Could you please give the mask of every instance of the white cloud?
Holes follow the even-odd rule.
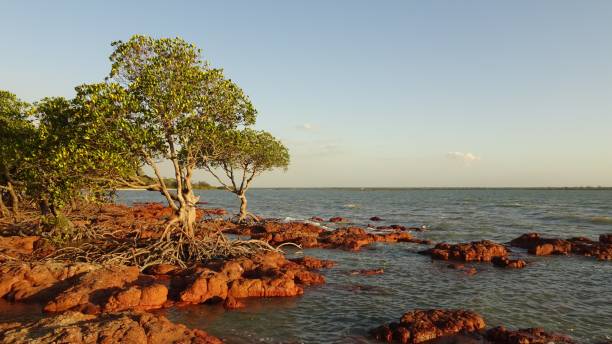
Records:
[[[310,131],[318,129],[318,126],[310,123],[306,123],[296,126],[297,129],[306,131]]]
[[[458,160],[462,161],[466,163],[470,163],[472,162],[481,160],[481,158],[469,152],[466,153],[462,152],[450,152],[446,154],[447,158],[454,160]]]

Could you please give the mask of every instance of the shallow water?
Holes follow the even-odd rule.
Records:
[[[580,342],[587,343],[612,338],[612,263],[581,257],[526,257],[531,263],[526,269],[515,271],[498,269],[486,264],[474,265],[480,272],[473,276],[447,268],[445,262],[432,262],[429,258],[415,253],[424,247],[413,244],[377,245],[357,253],[334,250],[305,249],[304,254],[337,261],[337,267],[323,271],[328,284],[306,289],[304,296],[296,298],[276,298],[249,300],[246,309],[226,311],[219,305],[201,305],[163,311],[173,320],[204,329],[233,343],[367,343],[366,330],[383,323],[397,320],[403,312],[415,308],[463,308],[473,310],[483,315],[490,326],[501,325],[512,328],[537,326],[571,335]],[[595,239],[600,233],[612,233],[612,191],[542,190],[374,190],[256,189],[249,193],[249,206],[254,213],[267,217],[306,219],[312,216],[330,217],[343,216],[360,225],[367,225],[371,216],[378,216],[386,220],[377,224],[425,225],[430,230],[416,235],[433,240],[453,242],[486,239],[506,242],[525,232],[537,231],[549,236],[586,236]],[[222,207],[237,210],[237,200],[230,194],[217,190],[201,192],[202,200],[210,203],[205,207]],[[162,199],[149,192],[120,192],[119,201],[127,202]],[[374,276],[357,276],[349,274],[350,270],[384,267],[385,274]],[[515,254],[524,255],[523,250],[515,249]]]

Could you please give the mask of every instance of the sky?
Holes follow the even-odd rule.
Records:
[[[242,87],[258,109],[257,128],[269,131],[289,147],[292,162],[287,172],[273,171],[256,178],[255,187],[381,187],[612,186],[612,1],[517,0],[509,1],[356,1],[25,1],[0,1],[0,87],[32,102],[47,96],[73,96],[75,85],[102,81],[110,70],[111,41],[128,39],[132,34],[184,38],[203,49],[203,57]],[[212,178],[199,171],[195,178],[212,182]],[[164,165],[164,174],[171,176],[170,166]]]

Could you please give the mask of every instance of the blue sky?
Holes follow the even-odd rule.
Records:
[[[259,111],[257,127],[274,133],[291,149],[292,164],[287,172],[274,172],[260,177],[255,186],[513,186],[612,185],[612,1],[586,1],[353,1],[162,1],[3,1],[0,5],[0,86],[31,102],[46,96],[72,96],[76,84],[101,81],[109,71],[110,42],[138,33],[161,37],[180,36],[202,47],[205,59],[220,67],[248,93]],[[202,173],[197,177],[210,180]]]

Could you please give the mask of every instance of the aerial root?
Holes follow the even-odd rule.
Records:
[[[209,261],[215,259],[223,259],[252,256],[262,252],[276,251],[281,252],[278,248],[273,247],[266,242],[258,240],[231,240],[221,233],[217,232],[203,237],[192,238],[180,232],[169,240],[145,239],[120,240],[106,238],[106,240],[86,242],[76,246],[65,247],[57,250],[42,260],[49,261],[74,261],[105,265],[133,265],[138,266],[143,270],[149,266],[159,264],[170,264],[184,268],[197,263]]]

